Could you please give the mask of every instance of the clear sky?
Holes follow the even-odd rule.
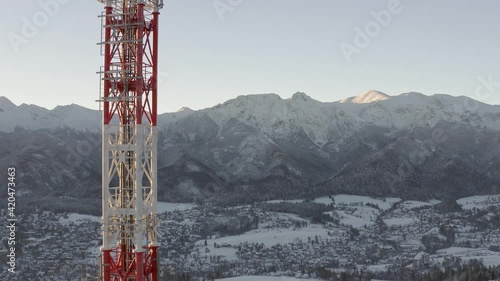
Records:
[[[175,111],[184,106],[196,109],[209,107],[243,94],[275,93],[286,99],[299,90],[320,101],[333,101],[360,94],[368,89],[376,89],[391,95],[412,91],[418,91],[428,95],[439,93],[455,95],[467,95],[491,104],[500,104],[500,0],[440,0],[170,0],[166,0],[161,16],[160,71],[160,112]],[[0,11],[0,73],[1,79],[0,96],[6,96],[17,104],[30,103],[52,108],[56,106],[74,103],[97,109],[99,81],[96,72],[103,61],[96,43],[100,38],[100,22],[97,16],[103,9],[103,5],[95,0],[24,0],[8,2]],[[13,33],[23,36],[25,21],[36,24],[37,30],[22,43],[11,44]],[[479,97],[474,92],[481,78],[494,80],[488,95],[483,94]],[[40,3],[55,3],[55,12],[48,15]],[[349,57],[344,54],[341,47],[348,45],[358,50]],[[362,31],[370,40],[362,40],[356,28]],[[375,14],[381,15],[377,23]]]

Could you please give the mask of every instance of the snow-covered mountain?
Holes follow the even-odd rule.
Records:
[[[369,91],[361,95],[335,102],[320,102],[300,92],[287,99],[271,94],[241,96],[210,108],[195,111],[188,108],[159,116],[159,199],[185,201],[213,199],[248,201],[321,195],[337,192],[373,195],[394,195],[411,198],[454,196],[464,196],[488,191],[495,192],[496,182],[500,180],[500,144],[498,136],[500,129],[500,107],[481,103],[469,98],[444,95],[425,96],[419,93],[408,93],[392,96],[376,91]],[[50,194],[62,190],[76,197],[93,197],[99,195],[100,139],[100,112],[73,105],[59,107],[49,110],[32,105],[15,105],[3,96],[0,100],[0,166],[21,164],[30,178],[31,191],[39,186]],[[16,126],[26,130],[15,130]],[[76,161],[80,165],[69,165]]]
[[[338,105],[344,110],[357,117],[362,121],[372,123],[378,126],[402,128],[409,128],[421,126],[427,126],[431,127],[442,121],[458,123],[484,127],[495,130],[500,130],[500,106],[496,105],[488,105],[464,96],[456,97],[440,94],[431,96],[427,96],[417,92],[405,93],[392,97],[377,91],[369,91],[364,94],[334,103]]]
[[[340,103],[353,103],[358,104],[371,103],[386,100],[390,98],[390,96],[384,93],[378,91],[372,90],[370,90],[361,95],[353,97],[348,98],[340,101]]]
[[[241,96],[210,108],[195,111],[186,107],[174,113],[167,113],[160,115],[160,126],[165,127],[193,115],[206,114],[220,129],[231,119],[237,119],[273,137],[284,137],[302,128],[317,145],[324,145],[343,132],[346,126],[351,131],[360,129],[361,125],[370,124],[384,127],[411,128],[417,126],[435,126],[439,121],[456,122],[500,131],[500,106],[485,104],[464,96],[456,97],[441,94],[429,96],[414,92],[393,96],[377,91],[371,90],[360,95],[335,102],[320,102],[300,92],[285,100],[275,94],[265,94]],[[39,129],[67,127],[83,130],[87,129],[96,130],[100,128],[101,116],[99,111],[87,109],[75,104],[55,107],[52,111],[35,105],[24,104],[17,106],[5,97],[0,97],[0,132],[11,132],[16,126],[28,129]],[[330,130],[334,131],[332,136],[327,134]]]
[[[88,109],[75,104],[64,106],[58,106],[52,110],[30,104],[22,104],[18,107],[5,97],[0,97],[0,132],[12,132],[17,127],[28,129],[49,129],[64,127],[76,128],[80,130],[99,130],[101,121],[100,115],[98,111]]]

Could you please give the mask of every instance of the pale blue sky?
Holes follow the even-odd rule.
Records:
[[[388,0],[244,0],[221,18],[214,8],[214,0],[165,0],[165,6],[161,16],[160,70],[162,74],[160,86],[160,112],[175,111],[184,106],[198,109],[212,106],[242,94],[275,93],[286,99],[299,90],[321,101],[333,101],[359,94],[369,89],[375,89],[394,95],[410,91],[418,91],[428,95],[439,93],[476,97],[474,93],[480,78],[492,75],[494,81],[500,82],[500,0],[469,1],[459,0],[436,1],[426,0],[400,0],[401,13],[392,15],[390,23],[381,29],[368,45],[352,56],[349,64],[339,47],[342,42],[354,45],[355,27],[363,29],[373,20],[372,11],[387,10]],[[74,103],[97,109],[98,77],[95,73],[103,62],[96,44],[100,36],[100,23],[97,17],[104,6],[95,0],[24,0],[9,2],[8,8],[0,11],[0,39],[1,77],[0,96],[4,95],[16,103],[31,103],[50,108],[55,106]],[[8,39],[9,32],[21,33],[24,17],[32,21],[34,16],[43,11],[38,2],[59,1],[59,9],[28,43],[20,46],[17,54]],[[488,103],[500,104],[500,87],[496,87],[491,94],[481,98]],[[215,0],[225,3],[229,0]]]

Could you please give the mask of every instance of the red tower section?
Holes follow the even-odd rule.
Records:
[[[159,11],[163,5],[161,0],[97,0],[105,5],[105,13],[101,14],[103,26],[102,51],[104,58],[104,65],[101,69],[101,101],[103,105],[102,162],[102,231],[103,235],[102,258],[102,280],[107,281],[158,281],[158,253],[156,205],[157,199],[157,125],[158,31]]]

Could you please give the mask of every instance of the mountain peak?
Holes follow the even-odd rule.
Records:
[[[2,109],[15,108],[16,106],[15,104],[11,102],[8,98],[4,96],[0,96],[0,109]]]
[[[291,97],[291,101],[292,100],[309,101],[313,99],[312,98],[306,94],[302,92],[297,92]]]
[[[230,106],[228,105],[239,107],[243,107],[248,106],[252,104],[254,105],[257,104],[267,104],[270,102],[277,101],[281,100],[281,97],[276,94],[271,93],[267,94],[257,94],[241,95],[233,99],[231,99],[227,101],[222,104],[224,106]]]
[[[71,103],[73,104],[65,105],[60,105],[55,107],[52,111],[62,111],[67,110],[65,111],[78,110],[92,110],[90,109],[77,104]]]
[[[190,109],[192,108],[187,107],[183,107],[181,108],[176,112],[192,112],[195,110]]]
[[[356,103],[369,103],[376,102],[388,99],[390,96],[382,92],[374,90],[372,90],[365,92],[365,93],[354,98],[351,102]]]
[[[361,104],[377,102],[385,100],[389,98],[390,98],[390,96],[382,92],[374,90],[370,90],[358,96],[349,98],[342,100],[341,99],[341,103],[352,103]]]

